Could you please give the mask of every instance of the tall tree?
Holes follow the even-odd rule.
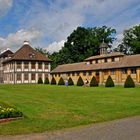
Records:
[[[76,62],[80,62],[84,60],[84,59],[93,55],[98,55],[99,53],[99,47],[103,40],[107,43],[110,44],[112,44],[115,38],[113,37],[116,32],[116,30],[111,28],[105,27],[107,26],[101,26],[103,27],[99,27],[89,28],[79,27],[70,34],[71,35],[67,37],[67,41],[65,43],[63,48],[57,53],[52,54],[51,57],[51,58],[54,62],[54,67],[58,65],[59,64],[72,63]]]
[[[135,26],[127,30],[125,30],[123,36],[124,34],[124,37],[122,43],[118,46],[117,50],[121,52],[124,52],[126,54],[140,54],[140,25],[136,26]]]

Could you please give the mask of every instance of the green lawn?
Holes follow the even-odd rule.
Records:
[[[93,123],[105,121],[127,117],[129,116],[140,115],[140,87],[126,89],[122,87],[107,88],[103,87],[80,87],[72,86],[72,87],[44,85],[0,85],[0,101],[8,104],[9,105],[15,106],[26,115],[24,119],[19,120],[0,124],[0,135],[4,135],[11,134],[11,135],[18,134],[22,134],[36,132],[43,132],[49,130],[54,130],[71,127]]]

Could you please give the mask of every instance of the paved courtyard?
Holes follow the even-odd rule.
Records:
[[[68,129],[58,131],[41,133],[25,135],[11,136],[0,136],[0,140],[140,140],[140,116],[135,116],[137,117],[132,117],[119,120],[112,121],[103,123],[94,124],[82,127],[80,127]]]

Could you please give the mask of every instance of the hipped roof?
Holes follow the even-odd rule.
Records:
[[[26,44],[24,45],[18,50],[14,53],[12,57],[3,62],[4,63],[8,62],[9,61],[18,60],[16,61],[20,60],[27,61],[25,60],[36,61],[51,61],[49,58],[37,51],[33,49],[30,45]],[[34,57],[31,57],[31,55],[34,55]]]
[[[54,70],[51,71],[51,73],[63,73],[68,72],[83,71],[99,70],[110,69],[122,68],[135,67],[140,67],[140,54],[136,55],[133,55],[121,57],[123,58],[119,61],[115,62],[97,63],[99,64],[88,64],[85,62],[76,63],[68,64],[61,65],[57,66]]]

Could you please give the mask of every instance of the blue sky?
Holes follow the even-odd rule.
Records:
[[[63,46],[64,42],[69,34],[75,29],[79,26],[90,27],[101,26],[105,25],[109,27],[115,28],[117,31],[117,39],[112,46],[116,46],[119,42],[120,43],[123,36],[123,32],[124,30],[134,26],[140,24],[140,0],[0,0],[0,49],[1,51],[7,48],[9,48],[14,51],[21,47],[24,40],[29,40],[33,47],[41,47],[46,48],[49,52],[57,51]]]

